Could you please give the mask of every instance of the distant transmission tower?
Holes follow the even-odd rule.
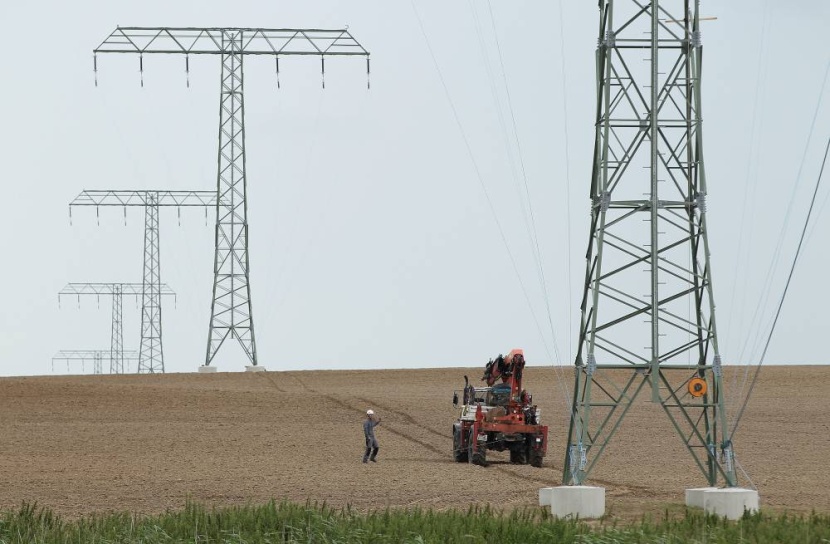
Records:
[[[80,304],[80,296],[96,296],[100,304],[100,296],[112,296],[112,316],[110,362],[110,373],[115,374],[124,373],[124,362],[125,358],[123,344],[123,295],[125,294],[137,297],[145,294],[144,285],[139,283],[69,283],[58,293],[60,302],[62,296],[77,296]],[[161,296],[176,295],[167,285],[161,284],[158,290]]]
[[[640,391],[650,389],[654,411],[664,411],[711,487],[721,480],[729,487],[737,485],[732,445],[726,422],[721,362],[718,346],[708,242],[700,80],[702,51],[697,0],[601,0],[597,75],[598,79],[595,147],[590,194],[592,209],[574,393],[563,477],[565,484],[581,484],[586,480]],[[659,454],[643,451],[645,457]]]
[[[55,354],[52,359],[52,371],[54,374],[56,361],[65,361],[67,364],[67,372],[70,372],[70,363],[76,361],[81,361],[83,372],[85,362],[92,361],[93,365],[93,374],[103,374],[103,360],[111,360],[112,353],[112,349],[108,350],[62,350]],[[121,357],[122,361],[138,361],[140,354],[136,351],[121,351]]]
[[[279,87],[279,60],[281,56],[320,56],[324,88],[326,57],[361,56],[366,58],[368,77],[369,67],[369,53],[345,30],[234,28],[153,28],[119,27],[94,50],[97,85],[97,53],[126,53],[139,55],[143,82],[143,54],[184,54],[186,71],[189,75],[189,55],[219,55],[221,59],[221,80],[217,190],[218,200],[217,207],[213,295],[205,365],[210,365],[218,350],[229,336],[238,340],[254,368],[258,365],[251,305],[248,250],[247,183],[245,160],[244,99],[243,88],[243,58],[248,55],[274,56]]]
[[[143,265],[141,344],[138,373],[164,373],[164,365],[162,337],[161,300],[161,280],[159,234],[159,207],[175,207],[180,211],[182,207],[216,207],[216,193],[212,191],[108,190],[85,190],[70,203],[70,221],[73,207],[95,207],[97,216],[99,207],[120,207],[124,209],[126,221],[126,207],[143,207],[145,211],[145,220]]]

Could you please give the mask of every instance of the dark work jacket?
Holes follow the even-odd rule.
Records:
[[[364,433],[367,447],[378,447],[378,443],[374,433],[374,427],[380,424],[380,421],[375,421],[368,419],[366,419],[363,424]]]

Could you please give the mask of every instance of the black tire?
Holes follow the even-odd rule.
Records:
[[[468,461],[472,464],[482,466],[486,466],[486,449],[477,447],[477,443],[476,438],[473,433],[473,429],[470,429],[468,437]]]
[[[543,464],[543,457],[540,452],[537,452],[532,449],[529,453],[529,464],[536,468],[541,468]]]
[[[526,453],[524,447],[515,447],[510,449],[510,462],[513,464],[527,464],[527,459]]]
[[[453,455],[454,461],[460,463],[468,461],[468,453],[466,448],[462,448],[461,443],[461,431],[459,427],[453,427]]]
[[[543,463],[543,452],[534,448],[536,436],[534,435],[527,436],[526,449],[526,458],[525,462],[536,468],[541,468]]]

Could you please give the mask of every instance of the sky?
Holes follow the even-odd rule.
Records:
[[[136,56],[112,55],[98,58],[98,87],[94,84],[92,50],[117,26],[344,27],[372,53],[371,90],[367,90],[364,62],[351,59],[328,62],[324,91],[316,59],[282,59],[279,91],[271,59],[246,59],[245,93],[252,303],[260,364],[271,370],[475,366],[515,347],[523,347],[530,365],[572,365],[584,276],[595,100],[594,59],[599,19],[595,1],[472,0],[452,2],[387,0],[290,2],[147,1],[141,2],[2,2],[0,12],[9,51],[2,59],[4,116],[0,140],[6,252],[0,274],[6,287],[0,339],[0,376],[90,372],[91,367],[52,365],[52,356],[61,349],[109,349],[111,300],[58,298],[57,293],[67,282],[141,282],[144,212],[111,208],[74,210],[70,225],[67,203],[83,189],[211,190],[215,187],[220,69],[217,57],[191,59],[188,89],[182,57],[145,58],[142,89]],[[704,23],[703,104],[711,257],[721,350],[726,364],[756,364],[791,262],[830,129],[830,91],[824,90],[809,146],[808,139],[830,55],[820,40],[830,22],[830,4],[821,0],[708,2],[702,2],[702,14],[718,18]],[[191,372],[205,362],[213,268],[213,216],[198,210],[161,210],[161,277],[178,295],[162,309],[166,371]],[[830,241],[830,183],[822,185],[801,258],[766,359],[769,364],[826,363],[828,245]],[[124,347],[139,349],[140,300],[124,299]],[[236,345],[225,345],[213,363],[222,371],[241,371],[248,361]],[[531,207],[542,265],[536,264],[528,228]]]

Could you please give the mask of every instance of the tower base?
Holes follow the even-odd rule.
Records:
[[[217,372],[217,367],[213,366],[203,365],[198,367],[198,373],[213,373]]]
[[[250,365],[245,367],[245,371],[248,372],[263,372],[267,370],[262,366],[258,365],[257,365]]]
[[[694,507],[702,507],[707,514],[712,514],[732,520],[740,519],[746,511],[753,513],[759,510],[759,496],[756,490],[741,488],[700,488],[686,490],[686,505]]]
[[[539,501],[541,506],[550,506],[552,515],[558,518],[575,518],[586,519],[603,517],[605,510],[605,488],[588,486],[557,486],[559,487],[543,488],[539,490]]]
[[[685,502],[687,507],[704,508],[704,492],[713,491],[720,489],[715,487],[704,487],[702,488],[691,488],[685,490]]]

